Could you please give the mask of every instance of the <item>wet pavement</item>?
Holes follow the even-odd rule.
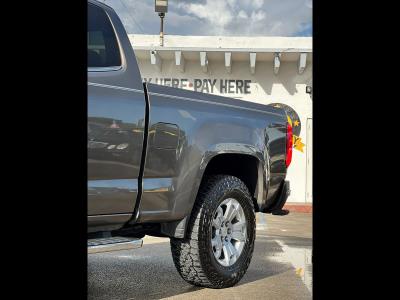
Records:
[[[202,299],[206,298],[223,299],[312,299],[312,267],[311,260],[312,238],[312,215],[308,213],[291,213],[286,216],[276,216],[261,214],[257,214],[257,234],[254,253],[249,269],[240,282],[235,287],[219,290],[195,287],[187,283],[180,277],[173,264],[168,238],[145,237],[143,248],[132,250],[107,253],[91,254],[88,258],[88,299]]]

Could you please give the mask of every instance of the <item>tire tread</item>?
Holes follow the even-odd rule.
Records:
[[[200,229],[202,225],[207,222],[206,218],[211,216],[212,200],[217,199],[227,191],[235,189],[243,192],[248,198],[248,202],[254,214],[254,207],[248,190],[246,186],[241,180],[236,177],[228,175],[214,175],[207,178],[201,186],[193,208],[191,216],[188,225],[186,237],[183,239],[171,238],[170,242],[172,255],[175,266],[182,278],[189,283],[198,286],[213,288],[223,288],[235,285],[243,276],[247,270],[250,263],[254,247],[255,229],[255,217],[253,221],[252,219],[254,232],[250,241],[250,246],[246,260],[244,265],[239,272],[235,273],[229,278],[224,278],[212,269],[210,257],[204,254],[205,251],[201,251],[205,246],[204,242],[206,239],[204,231]]]

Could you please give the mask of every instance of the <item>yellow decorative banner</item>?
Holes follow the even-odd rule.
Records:
[[[287,117],[288,123],[291,124],[289,125],[293,127],[292,121],[289,115],[287,115]]]
[[[303,147],[305,146],[305,144],[301,142],[301,138],[297,136],[293,135],[293,148],[296,149],[301,152],[305,152],[303,151]]]
[[[305,145],[306,144],[302,143],[301,138],[295,135],[293,135],[293,148],[299,151],[304,153],[303,148]],[[296,119],[293,123],[291,119],[288,114],[287,116],[287,119],[289,124],[293,127],[294,126],[299,126],[299,121],[297,120]]]

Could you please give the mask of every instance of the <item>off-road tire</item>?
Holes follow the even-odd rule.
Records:
[[[184,239],[171,238],[170,241],[173,260],[177,270],[183,279],[193,285],[211,288],[225,288],[230,287],[239,282],[247,270],[251,260],[254,248],[255,232],[256,226],[254,208],[251,196],[245,184],[237,177],[225,175],[214,175],[205,179],[199,190],[188,224],[186,235]],[[215,210],[222,201],[228,198],[235,198],[241,205],[245,214],[247,226],[246,242],[242,252],[236,262],[229,267],[225,267],[218,263],[212,251],[211,242],[211,224],[213,215]]]

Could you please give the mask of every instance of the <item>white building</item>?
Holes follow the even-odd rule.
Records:
[[[304,146],[295,148],[293,152],[293,160],[288,172],[288,178],[291,184],[291,195],[287,202],[294,202],[303,204],[312,202],[312,97],[306,93],[306,85],[312,85],[312,37],[238,37],[216,36],[181,36],[165,35],[164,40],[164,47],[159,47],[159,35],[143,35],[135,34],[129,36],[134,49],[143,79],[150,82],[237,98],[248,101],[267,104],[272,103],[280,103],[288,105],[298,114],[300,120],[295,124],[300,130],[299,136]]]

